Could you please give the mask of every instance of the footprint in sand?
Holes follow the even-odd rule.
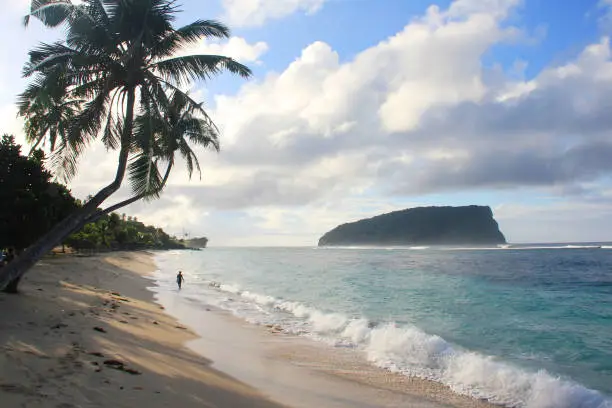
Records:
[[[126,368],[124,363],[118,360],[111,359],[103,362],[103,364],[110,368],[111,368],[128,373],[132,375],[139,375],[143,374],[139,371],[131,368]]]

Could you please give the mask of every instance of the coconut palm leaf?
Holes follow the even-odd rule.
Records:
[[[128,174],[131,188],[135,196],[141,196],[145,199],[154,199],[159,198],[163,188],[163,179],[151,150],[147,152],[142,152],[132,158],[128,168]]]
[[[47,27],[56,27],[64,23],[75,13],[76,5],[67,0],[31,0],[31,10],[30,14],[24,17],[24,26],[28,25],[31,17],[35,17],[44,23]]]
[[[157,43],[152,49],[150,55],[150,60],[154,60],[163,57],[174,54],[188,46],[197,44],[202,41],[202,38],[229,38],[230,32],[228,28],[220,22],[213,20],[197,20],[197,21],[171,32]]]
[[[252,75],[249,68],[227,57],[214,55],[176,56],[179,49],[208,37],[229,38],[229,29],[219,22],[200,20],[176,30],[173,26],[179,11],[176,0],[79,0],[31,0],[30,14],[23,21],[27,24],[33,17],[49,27],[61,27],[65,36],[60,42],[40,44],[31,51],[22,73],[32,82],[18,100],[20,115],[24,117],[29,138],[35,145],[48,143],[53,149],[51,159],[62,176],[68,178],[76,174],[78,159],[93,141],[101,139],[107,148],[117,150],[117,168],[113,180],[95,194],[76,212],[58,224],[22,255],[18,261],[0,270],[0,290],[9,280],[17,278],[53,247],[99,210],[100,205],[120,188],[127,174],[136,195],[129,200],[159,196],[167,176],[161,177],[158,166],[166,163],[168,175],[177,154],[184,158],[190,173],[200,169],[195,146],[218,148],[218,131],[200,104],[181,91],[181,87],[195,80],[206,80],[225,71],[244,77]],[[178,91],[184,95],[182,110],[177,114],[172,101]],[[145,138],[143,125],[138,125],[138,116],[143,116],[154,131]],[[201,121],[196,122],[183,115],[185,110]],[[53,82],[60,78],[59,85]]]
[[[150,64],[150,69],[157,71],[164,79],[172,81],[180,85],[197,80],[207,80],[225,71],[247,78],[251,75],[251,70],[247,67],[237,62],[231,58],[217,55],[194,55],[188,56],[172,58]]]

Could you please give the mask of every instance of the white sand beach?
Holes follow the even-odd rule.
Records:
[[[155,301],[154,293],[146,288],[155,283],[146,276],[156,269],[152,256],[144,252],[108,254],[88,257],[60,255],[46,258],[25,277],[20,295],[0,294],[0,307],[4,312],[0,324],[0,399],[2,407],[184,407],[357,407],[490,407],[487,403],[458,395],[437,383],[395,375],[328,346],[277,333],[273,329],[249,325],[225,312],[209,309],[179,321],[171,316],[180,314],[178,310],[166,310]]]

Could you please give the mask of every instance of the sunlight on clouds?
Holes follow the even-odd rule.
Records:
[[[317,203],[309,205],[302,209],[294,208],[257,209],[249,210],[248,213],[258,220],[255,225],[272,235],[276,234],[297,237],[291,242],[286,245],[310,245],[315,246],[319,238],[323,233],[337,225],[339,221],[346,222],[355,221],[373,214],[389,212],[405,208],[404,205],[413,206],[418,206],[420,203],[404,203],[400,205],[375,199],[361,198],[355,198],[344,202],[339,206],[330,206],[323,203]],[[308,213],[308,217],[304,217],[304,212]]]
[[[570,61],[562,65],[545,68],[535,79],[528,81],[521,81],[509,83],[507,88],[498,95],[496,99],[500,102],[510,102],[514,99],[525,97],[531,93],[540,90],[549,86],[554,86],[562,81],[571,81],[571,80],[608,83],[612,82],[612,68],[610,44],[608,37],[602,37],[599,43],[591,44],[585,47],[575,60]],[[572,96],[580,98],[580,94]]]
[[[0,107],[0,122],[2,125],[1,134],[9,134],[14,135],[17,143],[27,147],[28,146],[25,140],[23,128],[23,121],[17,117],[17,107],[13,104],[8,104]],[[30,149],[26,147],[22,151],[26,154]]]
[[[267,52],[269,48],[267,44],[261,41],[250,45],[243,37],[232,37],[228,40],[223,42],[203,41],[199,44],[187,46],[177,53],[177,56],[196,55],[206,54],[227,56],[241,62],[254,62],[258,63],[260,56]]]
[[[367,186],[381,188],[392,185],[396,194],[414,194],[487,186],[506,188],[523,183],[561,185],[568,178],[583,176],[563,169],[565,163],[583,159],[553,155],[564,152],[558,132],[569,131],[588,116],[594,126],[602,108],[593,109],[611,86],[609,45],[606,39],[587,47],[576,59],[561,66],[547,68],[529,82],[518,79],[511,71],[495,83],[487,83],[481,59],[493,45],[516,38],[517,30],[504,21],[517,1],[462,1],[445,10],[434,7],[422,18],[414,20],[399,33],[360,53],[351,61],[341,64],[337,53],[327,43],[315,42],[304,49],[299,57],[282,72],[271,74],[261,81],[248,84],[235,96],[218,96],[214,114],[230,142],[221,158],[223,165],[255,169],[262,165],[277,167],[277,188],[291,179],[300,181],[296,187],[318,185],[318,196],[341,207],[333,193],[340,192],[354,199],[367,191]],[[285,201],[281,188],[276,198],[278,206],[266,206],[258,215],[264,217],[266,211],[276,211]],[[311,211],[301,210],[304,217],[312,220]],[[589,178],[599,173],[588,169]],[[335,224],[347,219],[339,215]],[[359,157],[354,166],[349,163]],[[551,163],[536,163],[545,159]],[[506,156],[501,151],[513,152]]]
[[[358,54],[353,61],[340,65],[338,55],[327,43],[315,42],[305,48],[299,57],[281,73],[268,76],[263,82],[246,85],[237,96],[217,96],[215,116],[223,127],[226,143],[233,144],[245,137],[259,137],[277,142],[297,133],[296,128],[317,138],[339,132],[348,124],[357,131],[367,130],[372,138],[386,133],[410,130],[419,125],[421,116],[433,107],[480,100],[487,90],[481,79],[482,72],[480,57],[494,44],[505,38],[505,31],[499,27],[499,19],[505,12],[485,14],[480,7],[477,14],[467,15],[462,21],[453,21],[459,11],[439,11],[432,8],[424,18],[413,21],[401,32],[387,40]],[[277,125],[275,129],[268,129],[260,136],[252,126],[259,119],[274,116]],[[513,2],[492,2],[507,7]],[[469,3],[464,9],[475,8]],[[381,117],[373,116],[377,111]]]
[[[495,215],[509,242],[575,242],[579,241],[586,242],[608,241],[610,237],[608,232],[612,226],[612,208],[608,202],[594,203],[581,200],[566,200],[534,205],[516,204],[506,204],[498,206],[493,209]]]
[[[326,0],[226,0],[222,0],[224,11],[222,19],[234,26],[258,26],[264,24],[266,21],[285,17],[296,12],[303,12],[310,14],[317,12],[323,5]]]
[[[193,198],[184,195],[172,196],[165,195],[161,200],[165,202],[165,207],[152,209],[142,205],[142,210],[136,210],[134,214],[143,221],[152,223],[169,231],[179,231],[185,228],[189,229],[195,223],[202,222],[203,218],[207,217],[209,213],[194,206]]]
[[[415,21],[406,27],[404,31],[378,47],[377,57],[390,62],[386,65],[391,66],[393,61],[399,62],[401,68],[389,73],[389,92],[379,110],[380,117],[385,130],[392,132],[412,130],[419,125],[421,116],[429,109],[436,106],[451,105],[466,101],[479,101],[485,94],[486,90],[481,78],[482,72],[480,57],[494,44],[504,39],[505,33],[499,26],[499,18],[506,13],[483,13],[479,7],[476,14],[468,14],[465,19],[458,22],[452,20],[458,13],[457,8],[464,11],[472,9],[471,5],[464,7],[456,7],[464,2],[458,2],[447,12],[441,12],[432,6],[424,19]]]
[[[427,158],[433,160],[451,160],[459,158],[464,159],[469,159],[469,152],[465,150],[457,149],[434,148],[423,152],[423,155]]]
[[[213,245],[234,244],[314,245],[320,235],[337,224],[420,204],[405,199],[431,194],[526,189],[551,196],[542,206],[520,205],[496,206],[495,211],[510,239],[526,236],[535,224],[541,229],[532,237],[557,234],[564,218],[588,220],[585,211],[592,215],[591,227],[608,215],[609,195],[604,194],[601,178],[612,174],[610,134],[612,101],[612,57],[607,37],[587,46],[574,57],[524,78],[525,63],[520,61],[508,70],[484,62],[494,46],[521,38],[511,14],[520,0],[457,0],[446,9],[434,6],[391,36],[347,59],[336,47],[313,38],[286,67],[246,82],[236,94],[216,95],[211,115],[222,131],[222,154],[202,154],[203,178],[188,179],[182,164],[178,162],[166,192],[159,201],[137,204],[128,209],[144,220],[177,231],[187,225],[193,234],[210,235]],[[316,12],[325,0],[224,0],[229,25],[257,25],[298,12]],[[117,156],[94,147],[84,158],[74,188],[84,195],[112,179]],[[184,52],[224,54],[244,62],[257,63],[268,50],[267,42],[250,42],[250,38],[234,37],[225,42],[206,42]],[[19,125],[10,101],[4,99],[0,115],[5,131]],[[204,95],[205,89],[199,86],[192,90],[194,95]],[[120,192],[126,198],[130,190],[125,186]]]
[[[459,1],[454,1],[450,6],[448,10],[448,15],[454,18],[462,18],[466,15],[480,14],[492,16],[497,19],[505,19],[515,7],[521,4],[523,0],[461,0]]]

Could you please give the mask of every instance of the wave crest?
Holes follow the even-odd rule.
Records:
[[[612,402],[598,392],[571,381],[557,377],[544,370],[535,372],[526,370],[491,357],[456,347],[439,336],[429,334],[413,325],[399,325],[393,322],[379,324],[362,317],[350,317],[340,313],[328,313],[302,303],[280,299],[248,291],[243,291],[236,285],[219,284],[211,286],[212,290],[237,296],[235,298],[223,296],[224,301],[217,305],[254,323],[279,325],[285,332],[303,335],[338,346],[352,347],[364,352],[371,363],[394,372],[440,382],[447,385],[456,392],[506,406],[532,408],[612,408]]]

